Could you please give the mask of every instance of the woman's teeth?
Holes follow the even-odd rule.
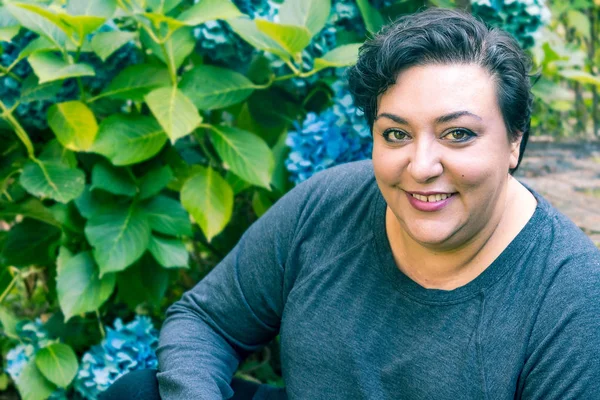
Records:
[[[413,197],[421,201],[426,202],[436,202],[447,199],[448,198],[452,196],[452,194],[438,194],[426,196],[417,194],[411,194]]]

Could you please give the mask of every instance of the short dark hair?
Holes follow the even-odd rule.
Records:
[[[476,64],[487,70],[495,81],[497,98],[506,128],[512,141],[522,134],[518,164],[510,173],[516,170],[521,161],[529,135],[533,99],[530,77],[531,61],[511,35],[501,29],[489,27],[468,13],[456,10],[436,8],[430,8],[415,14],[401,16],[397,20],[382,28],[373,38],[368,40],[361,46],[357,63],[347,71],[350,91],[358,108],[362,110],[372,131],[377,111],[377,98],[395,83],[399,73],[411,67],[435,64]]]

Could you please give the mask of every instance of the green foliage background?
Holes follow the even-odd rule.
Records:
[[[340,36],[337,47],[315,60],[310,69],[303,68],[302,52],[326,24],[332,5],[326,0],[287,0],[281,5],[279,22],[245,17],[232,2],[221,0],[104,0],[82,1],[0,1],[0,41],[9,42],[28,31],[36,34],[11,66],[0,68],[0,74],[22,81],[20,97],[13,105],[0,97],[0,320],[3,326],[3,353],[20,340],[18,332],[19,321],[40,317],[55,339],[26,367],[27,378],[16,384],[25,399],[44,398],[57,387],[69,387],[77,369],[77,357],[103,337],[105,324],[117,317],[128,319],[135,313],[150,315],[159,323],[167,306],[198,281],[232,248],[246,228],[293,185],[287,179],[285,138],[293,122],[329,105],[332,94],[326,79],[310,80],[326,69],[351,66],[365,37]],[[534,87],[536,98],[533,134],[592,138],[600,134],[598,103],[600,53],[598,46],[600,2],[589,0],[551,2],[552,19],[529,49],[543,77]],[[193,28],[211,20],[223,20],[247,43],[259,50],[244,73],[214,65],[194,52]],[[470,1],[395,1],[378,10],[365,0],[357,0],[366,32],[376,32],[385,21],[423,6],[471,7]],[[126,47],[136,58],[99,88],[88,83],[101,69],[86,60],[91,52],[104,62]],[[276,342],[261,354],[248,360],[239,374],[278,383]],[[16,116],[18,106],[36,100],[54,101],[45,116],[49,128],[41,129]],[[310,92],[302,99],[286,94],[282,84],[299,78],[309,82]],[[66,82],[72,82],[76,95],[61,102],[56,96]],[[22,80],[12,69],[25,59],[34,72]],[[287,66],[288,74],[273,72],[265,53]],[[508,24],[512,17],[494,15],[497,24]],[[0,377],[0,385],[8,385],[6,374]],[[52,373],[58,369],[66,371],[61,377]],[[110,21],[112,29],[102,29]]]

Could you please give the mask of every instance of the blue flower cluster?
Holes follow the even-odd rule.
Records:
[[[117,318],[114,323],[114,329],[107,328],[107,335],[100,345],[96,345],[83,355],[74,386],[77,392],[84,398],[89,400],[96,399],[101,392],[106,390],[116,379],[130,371],[141,369],[157,369],[157,360],[155,352],[158,342],[158,332],[154,327],[149,317],[137,316],[132,322],[125,324]]]
[[[551,13],[544,0],[471,0],[472,6],[472,13],[491,25],[501,27],[513,35],[520,43],[523,48],[531,48],[535,43],[540,33],[541,28],[550,22]]]
[[[335,93],[333,106],[318,114],[312,112],[307,114],[306,119],[300,124],[296,124],[296,129],[289,132],[286,143],[290,148],[290,152],[285,162],[286,167],[290,174],[290,180],[297,184],[307,179],[315,173],[333,166],[353,161],[371,158],[372,141],[369,129],[361,113],[355,106],[346,84],[341,81],[338,81],[331,86]]]
[[[17,327],[17,332],[21,340],[20,344],[9,350],[6,357],[7,361],[6,371],[13,381],[17,381],[23,369],[27,364],[34,357],[38,350],[54,342],[49,337],[43,326],[42,321],[38,319],[33,322],[29,321],[21,322]],[[66,390],[58,388],[50,397],[49,400],[62,400],[66,399]]]
[[[356,33],[361,36],[366,35],[366,29],[360,10],[357,5],[355,0],[332,0],[332,7],[329,20],[338,30],[344,30]]]

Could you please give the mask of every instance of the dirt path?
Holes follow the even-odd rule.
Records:
[[[519,170],[516,175],[521,181],[527,184],[540,193],[562,212],[574,221],[600,248],[600,142],[572,143],[563,143],[532,141],[528,146],[525,157]]]

